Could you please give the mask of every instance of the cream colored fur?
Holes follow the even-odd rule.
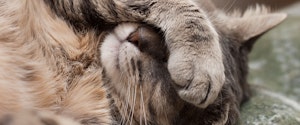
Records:
[[[0,0],[0,7],[0,70],[0,116],[9,112],[14,113],[25,109],[44,110],[51,111],[55,113],[71,117],[79,121],[90,118],[97,117],[104,124],[111,124],[110,106],[109,101],[106,97],[106,91],[101,82],[101,68],[95,64],[88,65],[86,60],[80,60],[80,58],[86,57],[86,59],[95,60],[93,55],[97,54],[98,39],[93,32],[83,35],[75,34],[71,28],[62,20],[51,13],[49,8],[44,4],[42,0]],[[87,64],[88,68],[84,68]]]

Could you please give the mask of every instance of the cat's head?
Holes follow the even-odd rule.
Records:
[[[126,24],[121,24],[114,29],[105,39],[101,47],[101,59],[105,74],[110,86],[109,90],[116,106],[118,108],[124,123],[129,124],[136,124],[148,122],[163,121],[168,121],[166,120],[152,120],[155,119],[166,119],[172,115],[174,111],[172,111],[177,105],[179,99],[172,85],[172,81],[167,68],[168,51],[163,38],[159,31],[155,29],[142,25],[128,23]],[[168,123],[158,123],[161,124],[170,124]]]
[[[105,39],[101,47],[101,59],[105,72],[106,77],[110,85],[110,93],[115,102],[116,107],[120,110],[121,118],[126,123],[134,123],[138,124],[143,122],[158,124],[172,124],[169,120],[183,114],[178,111],[184,107],[185,111],[190,109],[185,106],[190,106],[195,109],[192,105],[188,105],[177,95],[168,71],[166,66],[168,55],[168,51],[163,40],[163,35],[158,33],[159,31],[152,28],[141,25],[133,24],[121,24],[110,33]],[[209,13],[214,26],[219,33],[220,41],[223,50],[226,81],[224,88],[220,94],[224,94],[218,98],[216,102],[222,102],[222,98],[225,100],[224,92],[230,91],[235,97],[227,96],[228,100],[233,100],[239,104],[241,101],[246,100],[249,96],[249,88],[246,79],[248,71],[248,55],[257,39],[266,32],[283,21],[286,16],[283,14],[271,14],[262,7],[247,10],[245,14],[230,14],[218,13],[216,18],[215,12],[210,12],[214,8],[210,8]],[[156,123],[163,120],[166,123]],[[201,118],[204,116],[198,116]]]

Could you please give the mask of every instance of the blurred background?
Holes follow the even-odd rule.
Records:
[[[298,2],[299,3],[300,1],[298,0],[212,0],[216,5],[218,7],[227,11],[229,11],[235,9],[245,10],[248,7],[252,5],[261,4],[267,5],[276,10],[284,8],[289,6]]]
[[[250,56],[250,76],[248,80],[252,86],[253,92],[253,96],[249,102],[242,106],[242,116],[240,124],[245,125],[300,125],[300,0],[213,0],[217,7],[227,12],[237,9],[243,11],[250,6],[254,6],[257,4],[264,4],[270,7],[274,12],[283,12],[288,14],[288,18],[283,23],[266,34],[257,42]]]

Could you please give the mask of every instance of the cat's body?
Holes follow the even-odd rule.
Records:
[[[88,125],[97,124],[166,124],[235,124],[238,114],[238,109],[241,101],[247,97],[246,67],[248,48],[248,42],[238,43],[242,41],[248,41],[264,32],[258,32],[245,37],[231,31],[231,25],[215,19],[213,13],[207,18],[205,13],[190,1],[170,0],[148,2],[143,1],[133,2],[134,5],[127,7],[119,1],[108,0],[98,1],[92,0],[85,2],[79,1],[25,0],[21,1],[17,0],[6,1],[2,0],[0,4],[1,13],[0,20],[0,116],[9,113],[16,113],[25,109],[32,109],[36,111],[50,111],[58,116],[70,118],[79,123]],[[114,35],[125,35],[118,39],[114,39],[105,31],[113,29],[114,25],[124,21],[145,22],[160,28],[165,36],[166,48],[160,42],[140,48],[135,45],[126,41],[130,34],[136,30],[138,24],[132,24],[117,27]],[[183,21],[192,25],[183,25],[176,19],[192,15],[192,17]],[[266,31],[282,20],[274,17],[277,22],[273,22],[271,26],[262,27],[262,31]],[[114,55],[106,56],[105,52],[118,53],[120,58],[114,59]],[[8,124],[14,121],[5,116],[1,123]],[[116,49],[114,45],[122,45],[115,42],[125,42],[124,46]],[[37,116],[47,123],[48,117]],[[224,82],[223,63],[225,67],[226,81]],[[138,42],[150,43],[145,39]],[[183,15],[190,11],[192,11],[191,15]],[[168,11],[163,8],[174,8]],[[226,20],[234,22],[230,19],[224,18]],[[220,37],[216,32],[220,32]],[[169,58],[168,63],[165,58]],[[164,39],[159,37],[155,39]]]
[[[100,62],[98,50],[99,42],[101,36],[96,36],[93,32],[82,35],[75,34],[73,30],[69,27],[67,23],[50,13],[49,9],[41,0],[33,1],[23,1],[15,0],[13,1],[1,1],[0,7],[2,12],[0,17],[1,33],[1,42],[0,46],[1,50],[1,59],[0,106],[0,115],[17,112],[21,110],[28,109],[43,110],[50,111],[74,118],[78,121],[89,123],[88,122],[95,119],[101,123],[111,123],[111,118],[109,109],[110,105],[105,88],[103,86],[101,76],[102,69],[100,66]]]

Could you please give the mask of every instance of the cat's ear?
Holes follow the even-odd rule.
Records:
[[[230,19],[229,23],[230,27],[229,28],[234,34],[237,40],[241,43],[243,50],[249,52],[251,51],[254,44],[256,43],[257,39],[265,33],[281,23],[287,16],[286,14],[282,13],[263,13],[265,14],[259,13],[249,13],[252,15],[241,16],[243,17],[238,17]]]
[[[234,31],[238,38],[241,42],[246,42],[252,39],[262,35],[268,31],[281,23],[287,16],[286,14],[280,13],[272,13],[270,14],[266,14],[249,16],[231,19],[230,26],[231,31]]]

